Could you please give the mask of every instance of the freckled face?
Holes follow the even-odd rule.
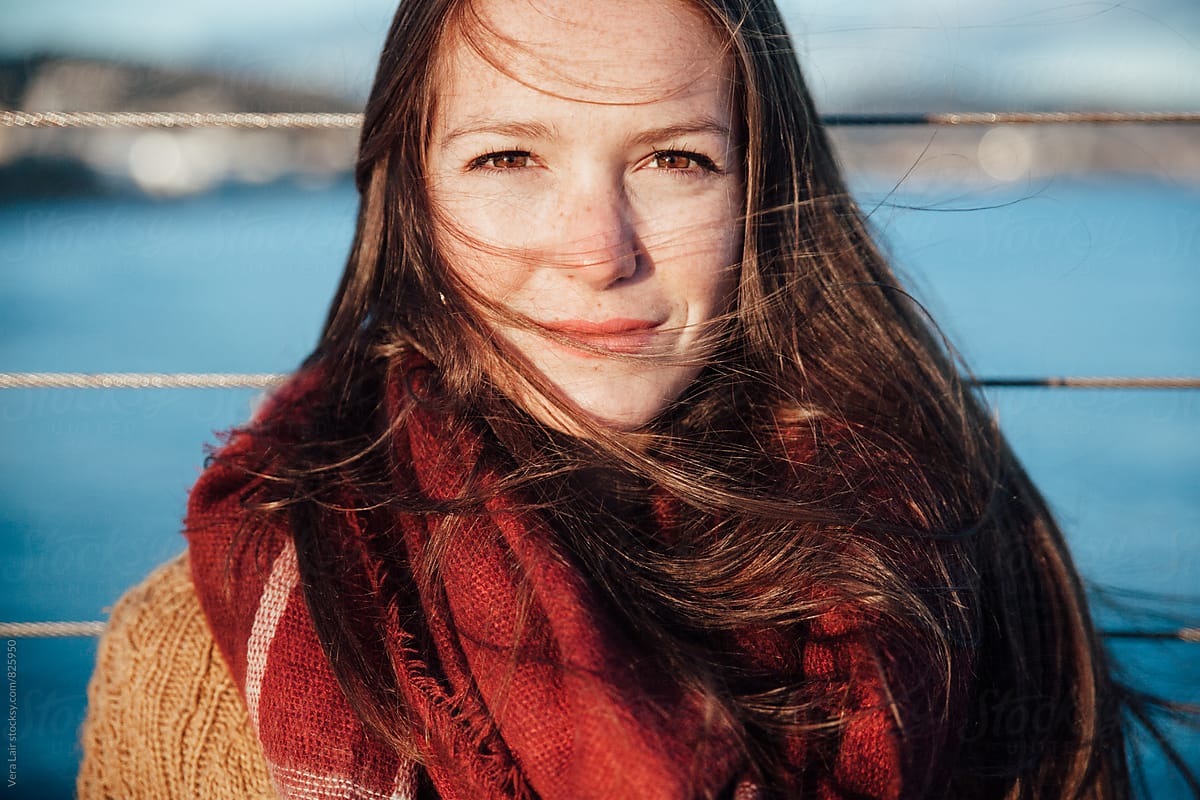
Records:
[[[714,319],[729,310],[740,261],[743,182],[729,64],[708,21],[680,0],[479,0],[472,5],[488,29],[484,38],[502,72],[455,35],[447,39],[427,164],[439,247],[451,269],[476,292],[540,326],[532,330],[497,319],[495,330],[580,411],[605,424],[630,430],[649,422],[688,387],[710,355]],[[546,423],[562,427],[554,413],[527,388],[501,386]]]

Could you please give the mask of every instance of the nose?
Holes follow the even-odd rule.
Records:
[[[622,184],[615,182],[600,186],[593,182],[586,182],[572,188],[561,197],[557,221],[555,262],[565,270],[567,278],[585,282],[594,288],[604,289],[636,276],[643,259],[628,197]]]

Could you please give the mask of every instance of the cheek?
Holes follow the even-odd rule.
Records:
[[[653,238],[657,240],[650,248],[651,256],[662,276],[671,282],[677,295],[687,300],[691,322],[699,322],[730,310],[739,280],[743,238],[740,208],[732,209],[727,205],[710,204],[705,207],[689,209],[678,217],[690,220],[687,225],[664,231]]]
[[[736,283],[740,272],[740,265],[743,254],[743,231],[742,216],[740,210],[726,212],[713,227],[715,233],[711,245],[713,260],[717,269],[716,282],[727,288],[731,283]]]
[[[504,302],[522,287],[531,272],[528,259],[522,257],[521,231],[511,223],[518,218],[511,210],[500,213],[498,209],[467,208],[459,203],[457,208],[440,207],[434,229],[434,243],[449,269],[472,290],[493,301]]]
[[[741,264],[744,253],[744,215],[740,183],[737,191],[728,198],[720,224],[714,230],[722,231],[713,249],[720,253],[717,276],[715,282],[714,292],[717,297],[716,306],[719,314],[733,309],[741,274]]]

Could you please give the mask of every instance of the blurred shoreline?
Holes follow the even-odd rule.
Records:
[[[263,184],[285,179],[311,186],[323,186],[348,176],[353,167],[358,130],[118,129],[46,129],[0,128],[0,204],[38,198],[127,194],[167,197],[195,195],[226,184]],[[849,179],[889,184],[967,186],[995,185],[1061,175],[1112,175],[1200,185],[1200,147],[1196,146],[1196,126],[1184,124],[1061,125],[830,128],[830,136]],[[42,54],[22,59],[0,60],[0,108],[29,111],[360,112],[361,101],[326,93],[275,86],[247,76]],[[910,96],[914,111],[936,110],[932,98],[924,106],[919,92]]]

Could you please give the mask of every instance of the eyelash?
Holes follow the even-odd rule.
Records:
[[[506,150],[502,151],[496,151],[482,155],[472,160],[468,166],[469,171],[482,171],[501,172],[511,168],[500,168],[488,165],[489,162],[499,158],[511,156],[528,158],[532,156],[529,152],[520,150]]]
[[[719,174],[721,171],[709,157],[696,152],[685,149],[663,149],[655,152],[651,158],[658,159],[667,156],[682,157],[694,162],[695,166],[707,174]],[[681,175],[688,173],[690,169],[665,169],[664,171]]]
[[[489,162],[506,157],[516,157],[531,158],[531,152],[523,150],[502,150],[484,154],[472,160],[468,165],[468,171],[489,172],[501,172],[524,169],[526,167],[510,167],[504,168],[489,166]],[[669,156],[684,158],[694,163],[694,165],[707,174],[718,174],[722,172],[709,157],[689,150],[672,148],[668,149],[657,150],[651,155],[651,160],[658,159]],[[694,171],[688,168],[679,169],[659,168],[662,172],[675,173],[677,177],[686,177]]]

